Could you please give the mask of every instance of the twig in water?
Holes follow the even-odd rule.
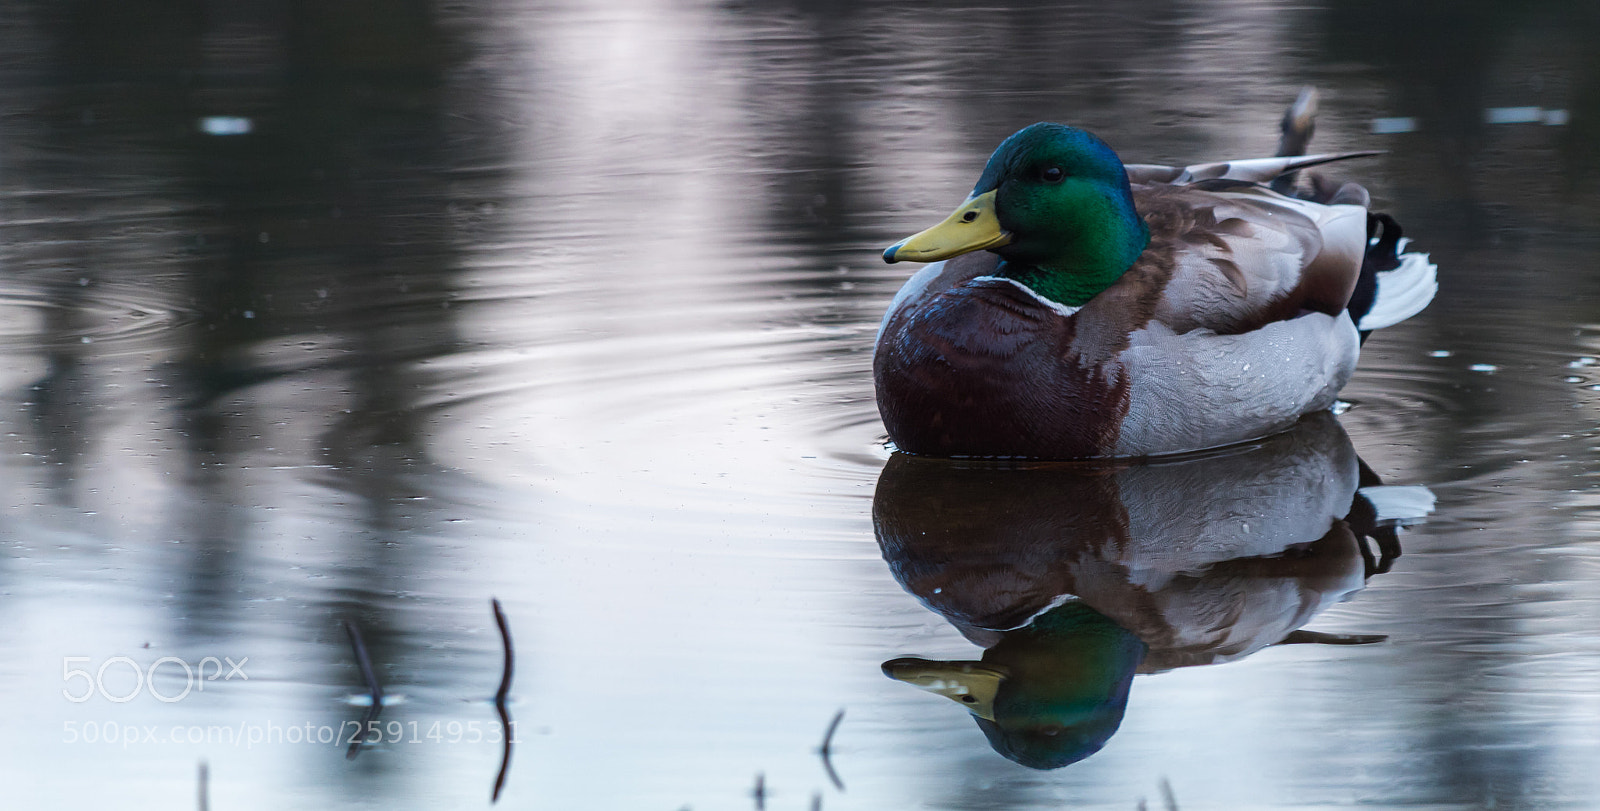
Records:
[[[372,698],[374,707],[380,704],[383,695],[381,686],[377,679],[358,627],[351,621],[346,619],[343,624],[350,639],[358,666]]]
[[[811,811],[821,811],[822,807],[822,794],[819,792],[814,792],[812,796]]]
[[[766,793],[764,773],[758,773],[756,777],[755,785],[752,793],[755,800],[755,808],[759,811],[764,811],[765,807]]]
[[[491,605],[498,628],[502,638],[504,653],[504,662],[502,678],[494,700],[498,704],[504,704],[509,694],[514,668],[514,652],[508,622],[498,599],[492,598]]]
[[[1164,802],[1166,807],[1166,811],[1179,811],[1177,802],[1171,785],[1167,778],[1163,776],[1160,780],[1159,786],[1163,796]]]
[[[208,783],[209,777],[208,770],[208,766],[205,760],[200,760],[198,768],[198,805],[199,811],[208,811],[209,806],[208,799]]]
[[[834,716],[827,729],[821,745],[818,751],[828,776],[837,789],[841,792],[845,791],[845,787],[835,770],[831,762],[831,746],[832,740],[846,712],[842,707]]]
[[[367,685],[372,704],[364,716],[358,733],[352,740],[346,756],[348,760],[355,758],[369,730],[381,711],[383,702],[383,693],[374,671],[358,628],[351,620],[345,620],[343,624],[350,639],[358,666]]]
[[[502,727],[503,749],[502,761],[492,790],[491,803],[497,802],[507,779],[513,743],[512,729],[507,704],[514,666],[514,654],[508,621],[498,600],[491,597],[491,606],[503,641],[504,659],[502,679],[495,697],[495,707]]]
[[[503,747],[502,760],[496,777],[491,796],[491,803],[496,803],[503,789],[507,779],[511,757],[513,738],[511,723],[508,711],[504,703],[496,702],[496,710],[502,727]]]
[[[825,756],[831,753],[831,743],[834,735],[842,721],[845,714],[845,708],[840,708],[832,719],[827,729],[819,751]]]

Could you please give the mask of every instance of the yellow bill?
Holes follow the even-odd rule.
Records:
[[[960,704],[978,717],[994,721],[994,701],[1000,686],[1010,673],[1005,668],[969,661],[940,662],[908,657],[885,662],[882,666],[884,673],[890,677],[932,693],[942,695]]]
[[[990,191],[969,199],[941,223],[899,242],[885,250],[883,257],[888,264],[903,261],[926,262],[939,261],[970,252],[1006,245],[1011,241],[1011,234],[1001,228],[995,208],[996,191]]]

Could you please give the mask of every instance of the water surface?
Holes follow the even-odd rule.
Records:
[[[1600,20],[1582,3],[9,3],[0,23],[0,746],[15,802],[31,808],[165,808],[193,803],[204,763],[211,808],[469,808],[487,804],[502,754],[493,698],[502,648],[488,604],[504,602],[518,651],[512,696],[518,740],[500,805],[511,808],[1134,808],[1167,782],[1182,808],[1591,808],[1600,788],[1600,71],[1589,48]],[[870,346],[883,308],[906,276],[881,247],[944,216],[966,193],[993,145],[1035,120],[1067,121],[1098,132],[1132,162],[1186,162],[1269,153],[1282,107],[1304,83],[1323,91],[1319,150],[1386,149],[1341,170],[1370,187],[1442,269],[1440,298],[1422,316],[1374,336],[1292,514],[1341,519],[1357,456],[1389,485],[1426,485],[1438,498],[1430,519],[1399,533],[1403,554],[1379,575],[1342,538],[1229,548],[1175,568],[1227,574],[1243,608],[1206,626],[1226,640],[1214,663],[1151,661],[1132,677],[1120,725],[1100,751],[1073,765],[1038,771],[1002,758],[963,709],[881,672],[882,662],[976,660],[996,641],[907,578],[907,561],[881,540],[889,460],[872,400]],[[348,735],[365,689],[341,622],[360,627],[386,692],[381,740],[349,760],[341,743],[306,743],[325,729]],[[1240,634],[1240,618],[1306,622],[1305,631],[1387,639],[1370,645],[1265,645],[1272,633]],[[1050,609],[1065,553],[1017,566],[1041,592],[1003,606],[1012,621]],[[179,664],[246,659],[247,678],[187,679]],[[837,784],[815,752],[837,710],[846,710],[830,748]],[[1293,610],[1252,614],[1261,599],[1305,601]]]

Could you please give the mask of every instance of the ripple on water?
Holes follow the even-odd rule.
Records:
[[[152,285],[100,282],[63,286],[58,291],[41,292],[36,285],[23,286],[13,281],[0,283],[0,351],[57,351],[75,346],[93,344],[99,356],[150,351],[171,343],[169,332],[197,320],[199,312],[153,296],[161,288]]]
[[[1535,325],[1510,325],[1514,339],[1491,342],[1474,337],[1442,350],[1419,330],[1398,329],[1393,336],[1381,332],[1367,347],[1357,372],[1341,396],[1355,405],[1343,419],[1360,444],[1412,445],[1420,438],[1454,435],[1474,437],[1471,447],[1483,461],[1569,438],[1576,426],[1562,423],[1561,408],[1550,414],[1550,403],[1567,403],[1570,410],[1595,404],[1596,355],[1600,355],[1600,336],[1592,330],[1580,331],[1576,341],[1564,334],[1559,340]],[[1547,411],[1543,419],[1535,418],[1538,411]]]
[[[1448,421],[1463,410],[1457,393],[1458,384],[1453,370],[1438,366],[1398,363],[1386,358],[1376,362],[1364,359],[1355,377],[1341,393],[1341,398],[1351,406],[1340,418],[1352,435],[1381,442],[1403,442],[1432,423]]]
[[[802,424],[817,444],[818,453],[815,457],[817,472],[824,477],[857,479],[864,476],[875,477],[890,455],[888,441],[874,401],[870,399],[840,405],[833,413],[826,415],[816,414]]]
[[[494,339],[480,349],[429,362],[450,382],[434,392],[432,405],[457,413],[493,415],[499,435],[475,444],[478,454],[499,454],[491,442],[509,443],[502,463],[486,466],[511,475],[534,462],[553,485],[612,515],[672,513],[677,524],[723,522],[747,508],[766,518],[816,516],[819,502],[843,496],[865,502],[885,454],[871,390],[870,354],[877,314],[859,315],[833,297],[810,294],[805,282],[830,283],[840,275],[831,267],[808,274],[785,273],[780,282],[801,288],[793,295],[774,295],[771,278],[740,275],[702,281],[697,296],[648,320],[617,319],[610,298],[579,284],[536,299],[517,295],[514,286],[501,287],[506,298],[476,302],[480,323],[494,328]],[[575,330],[586,330],[590,338],[571,341]]]

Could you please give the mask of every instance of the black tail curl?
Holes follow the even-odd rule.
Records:
[[[1371,309],[1376,299],[1378,273],[1395,269],[1400,265],[1398,246],[1403,230],[1396,220],[1388,214],[1368,213],[1367,218],[1367,246],[1357,283],[1346,310],[1357,325]],[[1363,344],[1372,331],[1368,330],[1360,332],[1360,339]]]

